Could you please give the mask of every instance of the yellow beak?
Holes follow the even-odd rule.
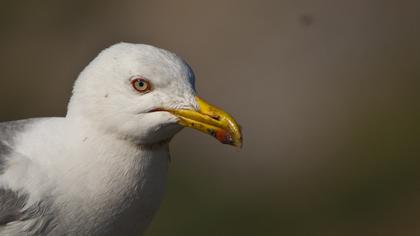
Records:
[[[178,110],[167,110],[172,114],[178,117],[179,119],[178,123],[184,126],[193,128],[205,133],[209,134],[213,136],[217,139],[224,144],[232,145],[238,147],[242,147],[242,137],[241,130],[239,126],[235,120],[226,112],[207,103],[199,97],[196,97],[196,100],[200,108],[198,111],[182,109]]]

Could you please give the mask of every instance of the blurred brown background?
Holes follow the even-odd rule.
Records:
[[[64,116],[74,80],[82,69],[103,48],[120,41],[152,44],[175,52],[189,61],[197,76],[197,89],[202,97],[232,113],[243,126],[245,137],[244,149],[239,150],[219,144],[211,138],[191,130],[183,130],[172,143],[172,161],[166,199],[146,236],[172,235],[420,235],[420,65],[420,1],[391,1],[355,0],[350,1],[300,0],[259,1],[255,0],[218,1],[136,1],[132,0],[114,1],[56,1],[1,1],[0,16],[1,31],[0,44],[0,121],[40,116]]]

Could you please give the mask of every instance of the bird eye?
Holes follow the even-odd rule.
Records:
[[[147,92],[151,90],[151,86],[149,82],[146,79],[142,78],[136,78],[132,80],[131,83],[134,89],[138,91],[139,92],[143,93]]]

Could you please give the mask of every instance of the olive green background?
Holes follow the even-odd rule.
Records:
[[[146,236],[187,235],[274,235],[420,235],[420,80],[420,1],[326,0],[286,0],[270,1],[234,0],[196,1],[190,0],[166,1],[102,0],[90,1],[36,0],[20,1],[2,1],[0,9],[0,121],[42,116],[64,116],[74,80],[87,63],[102,49],[120,41],[152,44],[175,52],[190,63],[197,75],[197,89],[201,97],[231,113],[243,127],[245,141],[242,151],[219,143],[208,136],[186,128],[171,142],[172,160],[165,200]]]

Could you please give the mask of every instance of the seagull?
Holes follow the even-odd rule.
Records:
[[[141,235],[145,232],[160,204],[164,194],[165,181],[170,161],[169,142],[183,127],[189,127],[213,136],[222,143],[240,147],[242,143],[241,129],[237,123],[229,114],[198,97],[195,88],[195,77],[191,68],[183,59],[172,53],[153,46],[142,44],[118,43],[102,51],[80,74],[76,80],[65,117],[37,118],[0,123],[0,235]]]

